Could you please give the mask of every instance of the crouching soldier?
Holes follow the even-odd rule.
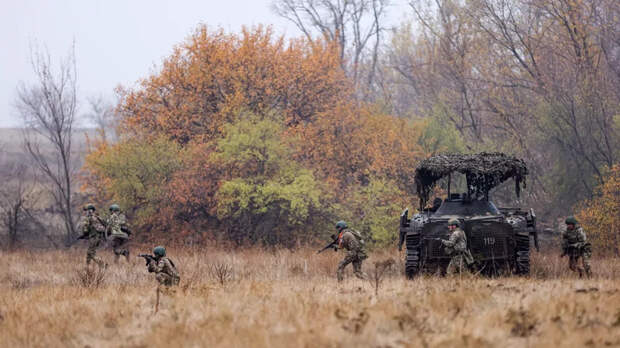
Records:
[[[115,262],[118,262],[121,255],[125,256],[126,260],[129,261],[129,256],[130,254],[127,245],[131,232],[127,223],[125,215],[121,213],[119,205],[113,204],[109,207],[110,215],[107,221],[107,227],[106,234],[111,240],[113,251],[115,255]]]
[[[446,272],[449,276],[455,273],[460,273],[467,269],[474,261],[473,257],[467,247],[467,238],[465,232],[459,228],[459,221],[456,219],[450,219],[448,222],[448,227],[451,233],[451,234],[448,240],[444,240],[440,239],[445,248],[446,255],[453,255],[448,266]]]
[[[589,278],[591,275],[590,259],[591,255],[591,246],[589,242],[587,242],[585,232],[581,226],[579,226],[578,222],[572,215],[565,220],[566,228],[562,235],[562,245],[563,251],[562,256],[569,255],[569,267],[573,272],[578,272],[580,277],[582,277],[584,272]],[[581,257],[583,268],[579,267],[579,260]]]
[[[95,262],[100,268],[104,268],[108,265],[102,260],[96,256],[96,250],[104,241],[106,228],[102,219],[97,215],[95,207],[93,204],[86,204],[83,209],[83,214],[80,219],[79,225],[81,229],[82,234],[78,239],[88,239],[89,244],[86,255],[86,263],[88,267],[91,262]]]
[[[156,274],[156,278],[160,285],[168,286],[179,285],[180,277],[175,265],[170,259],[166,257],[166,249],[162,246],[156,246],[153,251],[154,256],[146,255],[139,255],[140,257],[144,257],[147,261],[148,272]]]
[[[337,271],[337,278],[340,283],[344,278],[344,272],[345,268],[348,264],[352,263],[355,276],[361,279],[366,279],[365,275],[362,271],[362,262],[368,257],[364,249],[364,241],[360,233],[360,232],[348,228],[347,224],[343,221],[340,221],[335,225],[339,233],[337,237],[338,249],[344,249],[348,251],[344,259],[339,263]]]

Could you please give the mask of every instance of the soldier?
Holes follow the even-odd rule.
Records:
[[[451,232],[449,240],[445,240],[439,239],[442,243],[444,245],[446,254],[452,255],[452,257],[446,271],[449,276],[457,272],[460,273],[464,270],[466,270],[468,265],[472,264],[474,260],[467,246],[467,238],[465,232],[459,228],[459,221],[456,219],[450,219],[448,222],[448,227]]]
[[[362,271],[362,262],[368,257],[364,249],[364,242],[361,234],[357,231],[348,228],[346,222],[340,221],[335,225],[339,233],[337,237],[338,239],[338,244],[337,248],[339,249],[343,248],[347,250],[347,253],[344,259],[339,263],[337,271],[337,278],[339,282],[343,280],[343,273],[346,266],[350,263],[352,263],[355,276],[361,279],[366,279],[365,275]]]
[[[573,271],[577,271],[582,278],[584,271],[589,278],[591,275],[591,269],[590,265],[591,249],[590,243],[586,241],[586,236],[585,232],[581,226],[579,226],[578,221],[572,216],[565,219],[566,229],[562,235],[562,244],[563,252],[562,256],[569,255],[569,268]],[[582,258],[583,270],[578,264],[579,258]]]
[[[166,251],[163,246],[158,246],[153,249],[154,258],[148,261],[148,271],[156,274],[156,278],[160,285],[171,286],[179,284],[180,278],[179,274],[174,264],[169,258],[165,257]]]
[[[101,218],[96,214],[96,210],[94,204],[86,204],[83,209],[84,214],[82,216],[79,223],[81,227],[82,235],[80,238],[89,240],[89,245],[86,256],[86,263],[88,267],[93,260],[99,267],[103,268],[107,267],[107,263],[96,257],[96,251],[97,249],[105,238],[105,234],[106,228]]]
[[[107,226],[106,235],[111,238],[111,242],[114,254],[115,254],[115,261],[117,264],[121,255],[123,255],[129,263],[129,251],[126,245],[131,234],[126,219],[125,215],[121,213],[119,205],[113,204],[109,207],[110,215],[107,221]]]

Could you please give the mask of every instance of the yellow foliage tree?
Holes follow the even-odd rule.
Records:
[[[576,215],[578,219],[587,232],[590,239],[594,247],[600,251],[608,253],[613,252],[616,256],[620,256],[620,165],[616,164],[609,171],[605,179],[604,183],[597,187],[595,197],[582,203],[580,209]]]

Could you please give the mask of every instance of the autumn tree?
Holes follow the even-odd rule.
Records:
[[[136,234],[145,238],[153,237],[154,232],[168,231],[173,222],[167,220],[166,210],[169,205],[167,187],[167,183],[171,181],[174,174],[181,166],[183,155],[180,146],[162,136],[152,138],[142,139],[137,138],[125,139],[113,144],[103,143],[95,150],[87,155],[86,162],[89,178],[84,189],[87,194],[92,189],[100,188],[94,193],[105,199],[100,203],[105,206],[112,202],[118,203],[121,207],[134,221],[135,226],[139,226],[140,230]]]
[[[135,214],[141,230],[150,231],[152,235],[195,240],[228,240],[268,245],[293,245],[313,240],[340,218],[348,216],[383,241],[390,241],[391,219],[382,219],[370,213],[372,208],[393,213],[412,200],[413,190],[410,180],[417,160],[425,156],[420,140],[425,125],[385,114],[380,107],[355,99],[351,83],[342,70],[337,50],[329,43],[304,39],[286,41],[262,27],[233,34],[209,30],[202,25],[184,44],[178,46],[159,71],[143,81],[140,87],[132,90],[120,89],[121,99],[118,107],[121,126],[119,144],[96,143],[87,159],[85,189],[126,205],[129,214]],[[373,195],[378,196],[370,202],[364,200]]]
[[[604,253],[612,253],[616,256],[620,256],[620,165],[614,165],[608,172],[603,183],[596,188],[594,197],[581,203],[577,215],[578,219],[587,232],[589,238],[592,242],[594,247]]]
[[[304,168],[292,158],[292,149],[283,135],[284,129],[281,122],[268,119],[259,119],[255,116],[249,115],[234,123],[225,125],[225,135],[217,144],[217,150],[212,158],[225,172],[215,198],[217,215],[225,224],[233,240],[240,242],[246,240],[252,243],[291,245],[297,240],[303,240],[312,235],[312,230],[318,227],[316,223],[323,221],[325,188],[316,180],[312,172]]]
[[[210,141],[221,136],[224,124],[234,120],[242,109],[259,115],[267,110],[277,110],[282,113],[288,126],[310,121],[315,114],[327,110],[338,101],[346,98],[349,93],[348,84],[340,67],[336,51],[328,44],[298,40],[286,41],[281,37],[276,37],[270,28],[258,27],[254,30],[244,29],[240,35],[226,34],[222,30],[211,31],[205,26],[200,26],[186,42],[176,47],[172,56],[164,61],[161,71],[143,80],[140,88],[133,90],[120,90],[121,101],[119,109],[126,131],[151,134],[162,133],[183,145],[191,141]]]

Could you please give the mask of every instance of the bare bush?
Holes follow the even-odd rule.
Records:
[[[387,271],[395,264],[395,261],[392,257],[383,261],[378,261],[374,263],[374,268],[369,279],[373,283],[375,290],[375,296],[378,296],[378,292],[381,284]]]
[[[2,180],[4,184],[0,188],[0,224],[6,229],[8,237],[8,248],[13,249],[19,241],[20,237],[28,231],[33,223],[38,224],[38,220],[34,216],[33,208],[37,202],[40,196],[35,193],[35,187],[36,177],[29,175],[26,165],[23,163],[14,163],[7,165],[8,173]]]
[[[89,267],[87,267],[80,269],[76,270],[75,274],[72,280],[73,284],[86,288],[98,288],[102,286],[105,282],[106,276],[106,269],[98,267],[93,268]]]
[[[229,264],[220,262],[220,263],[211,264],[210,268],[209,273],[212,278],[222,285],[233,279],[233,267]]]

